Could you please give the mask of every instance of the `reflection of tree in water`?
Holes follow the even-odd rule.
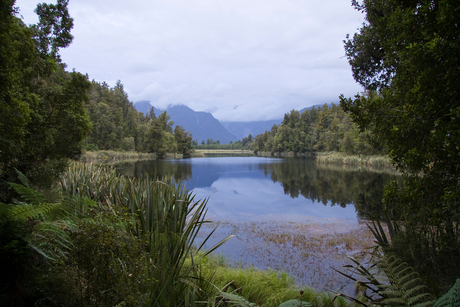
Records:
[[[160,160],[149,160],[147,161],[138,161],[134,163],[121,163],[117,165],[117,173],[124,175],[124,176],[135,177],[139,178],[147,175],[152,178],[157,178],[161,180],[173,178],[177,181],[181,181],[190,180],[192,177],[192,169],[190,163],[164,163]]]
[[[315,160],[307,159],[285,159],[283,163],[265,164],[260,166],[264,171],[265,176],[271,175],[272,182],[280,182],[286,195],[296,198],[300,195],[317,202],[322,202],[325,206],[329,203],[333,206],[337,205],[344,207],[350,204],[354,204],[359,217],[365,219],[380,217],[382,212],[382,205],[381,201],[383,194],[384,185],[390,180],[395,178],[395,176],[385,172],[377,173],[363,167],[353,167],[340,165],[322,164],[316,164]]]

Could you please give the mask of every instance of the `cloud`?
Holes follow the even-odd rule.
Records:
[[[299,109],[313,104],[336,101],[341,93],[351,96],[362,89],[354,81],[344,53],[342,41],[348,33],[353,33],[362,24],[362,14],[353,10],[349,1],[337,0],[324,1],[276,0],[267,1],[259,0],[141,0],[129,3],[119,0],[107,2],[90,0],[75,0],[69,2],[69,10],[76,23],[73,32],[75,39],[70,47],[61,51],[62,58],[69,68],[88,74],[93,79],[106,82],[113,86],[117,80],[121,80],[131,101],[150,100],[155,106],[162,107],[178,103],[184,104],[196,110],[213,110],[214,116],[221,120],[261,120],[281,117],[292,108]],[[39,1],[29,0],[18,0],[16,5],[20,7],[26,23],[34,23],[32,11]]]

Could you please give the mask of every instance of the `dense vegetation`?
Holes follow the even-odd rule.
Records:
[[[460,274],[460,231],[458,222],[460,218],[460,77],[460,31],[459,25],[460,7],[457,0],[422,1],[371,0],[361,3],[353,2],[354,7],[364,13],[366,20],[359,32],[345,41],[345,49],[355,80],[365,87],[366,92],[353,98],[341,97],[341,105],[361,128],[371,127],[376,138],[387,147],[393,162],[404,177],[404,185],[394,183],[387,186],[384,198],[384,207],[388,216],[387,221],[393,238],[391,242],[382,241],[385,253],[399,257],[413,266],[433,293],[439,294],[453,285]]]
[[[244,149],[248,149],[249,142],[247,140],[248,138],[244,138],[243,141],[239,140],[234,142],[232,141],[231,140],[229,144],[220,144],[220,140],[214,141],[212,139],[205,141],[207,142],[203,141],[199,145],[196,141],[192,141],[192,144],[193,148],[198,149],[216,149],[227,150],[240,149],[238,150]],[[250,138],[252,138],[251,134]]]
[[[372,146],[373,136],[371,130],[366,128],[361,131],[357,125],[352,122],[348,113],[344,111],[340,106],[333,104],[329,107],[326,103],[323,107],[307,109],[301,115],[297,110],[292,110],[289,114],[285,114],[283,121],[279,126],[274,125],[271,130],[255,137],[252,143],[252,149],[256,152],[267,152],[272,154],[286,152],[303,153],[326,152],[334,151],[341,152],[348,154],[362,154],[367,155],[384,154],[386,150],[381,146]]]
[[[192,244],[204,221],[206,200],[195,200],[192,194],[170,180],[148,179],[138,180],[115,176],[115,172],[99,167],[75,164],[68,168],[69,157],[80,154],[81,147],[126,150],[133,149],[161,154],[169,151],[190,152],[191,137],[180,127],[173,129],[168,114],[142,116],[133,109],[119,81],[112,90],[104,83],[89,82],[86,76],[77,72],[66,72],[57,50],[70,44],[73,21],[67,13],[68,0],[58,0],[56,5],[39,4],[36,11],[39,16],[39,24],[27,27],[15,15],[14,0],[0,3],[0,97],[2,105],[0,132],[0,177],[1,189],[0,212],[0,301],[7,306],[192,306],[200,303],[214,306],[228,300],[248,305],[248,301],[235,293],[221,292],[231,280],[215,272],[216,263],[200,262],[207,255]],[[298,297],[298,292],[289,288],[293,282],[274,273],[259,273],[259,278],[273,283],[245,287],[246,295],[260,304],[277,305],[285,299]],[[313,291],[308,291],[308,297],[329,306],[340,304],[327,294],[318,299]],[[243,285],[256,272],[249,270],[231,278]],[[263,293],[275,288],[279,295],[266,297]]]
[[[241,296],[222,292],[230,281],[213,270],[198,248],[193,247],[194,239],[203,224],[206,200],[195,201],[192,194],[173,182],[146,178],[139,180],[115,176],[113,171],[88,165],[75,164],[68,168],[68,158],[79,154],[83,144],[88,148],[132,150],[156,152],[160,155],[171,151],[190,152],[191,137],[180,126],[173,130],[167,114],[142,116],[134,110],[120,82],[112,90],[105,84],[91,83],[84,74],[66,71],[57,51],[71,43],[73,21],[67,10],[68,0],[58,0],[56,4],[37,5],[38,25],[27,26],[15,15],[14,0],[5,0],[0,3],[0,163],[0,298],[2,304],[16,306],[124,306],[193,306],[199,303],[214,305],[230,299],[245,307],[250,303]],[[435,296],[446,292],[460,274],[460,236],[458,222],[460,218],[460,109],[459,8],[457,0],[423,1],[367,0],[362,4],[353,2],[356,8],[366,13],[366,21],[359,33],[345,41],[345,49],[356,80],[366,88],[366,93],[353,99],[341,97],[341,108],[335,105],[287,114],[282,123],[254,139],[243,140],[241,146],[272,153],[330,151],[364,154],[383,153],[385,147],[404,178],[404,184],[393,183],[387,186],[383,199],[383,207],[391,242],[378,223],[373,230],[383,253],[375,253],[373,259],[390,280],[384,285],[355,261],[356,267],[370,282],[362,283],[376,295],[367,299],[409,307],[422,300],[428,306],[432,297],[412,285],[408,290],[406,281],[424,283]],[[276,305],[287,299],[287,295],[264,301],[265,293],[281,289],[260,283],[266,288],[243,294],[263,305]],[[289,194],[310,193],[322,186],[305,181],[284,183]],[[315,304],[325,306],[344,303],[329,296]],[[411,269],[397,258],[404,260],[420,274],[422,279],[415,278]],[[333,190],[327,196],[334,200]]]
[[[36,11],[39,16],[39,23],[28,28],[15,14],[14,1],[1,1],[0,10],[0,99],[1,103],[0,122],[0,201],[8,201],[14,192],[5,182],[17,182],[15,168],[23,172],[35,184],[47,186],[66,168],[68,158],[79,153],[82,141],[90,131],[91,125],[83,104],[88,100],[87,92],[91,85],[86,76],[77,72],[68,72],[64,70],[65,64],[60,61],[58,50],[69,45],[72,39],[70,32],[74,21],[69,17],[66,6],[68,2],[59,0],[57,5],[39,4]]]
[[[133,103],[129,101],[128,97],[124,90],[123,85],[119,80],[112,89],[104,82],[100,83],[93,81],[91,87],[89,94],[89,100],[84,106],[88,110],[91,122],[93,126],[91,132],[84,142],[86,150],[113,150],[147,152],[155,152],[158,156],[162,156],[166,153],[179,153],[186,156],[190,154],[191,150],[191,135],[180,126],[176,126],[174,131],[172,127],[174,123],[170,120],[168,113],[164,112],[157,116],[152,108],[149,113],[145,115],[134,108]]]

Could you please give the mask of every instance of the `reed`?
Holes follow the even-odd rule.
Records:
[[[334,152],[329,153],[317,153],[316,158],[317,163],[333,163],[337,164],[358,165],[364,165],[378,167],[391,167],[392,164],[388,156],[379,156],[357,155],[350,155]]]
[[[115,161],[122,160],[154,160],[158,157],[155,153],[151,153],[129,152],[122,151],[104,150],[98,151],[87,151],[83,153],[81,157],[81,161],[85,162],[94,161],[108,161],[117,160]]]

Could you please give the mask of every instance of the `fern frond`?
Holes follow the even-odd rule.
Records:
[[[65,252],[71,249],[73,246],[71,239],[66,231],[67,227],[67,223],[63,221],[55,221],[53,222],[47,222],[39,223],[36,228],[32,236],[30,244],[37,252],[46,258],[50,260],[55,261],[60,258],[61,259],[66,258]]]
[[[460,307],[460,278],[459,278],[451,289],[445,294],[439,298],[433,306],[434,307]]]
[[[31,204],[36,205],[46,202],[44,197],[43,194],[29,187],[22,185],[14,183],[8,183],[21,197],[22,199]]]
[[[38,205],[27,204],[25,203],[21,203],[17,205],[6,205],[2,204],[0,207],[9,206],[4,209],[0,209],[0,211],[5,213],[5,218],[12,220],[22,220],[33,219],[38,218],[42,216],[46,216],[50,211],[62,205],[58,203],[42,203]]]
[[[378,266],[385,272],[390,282],[390,285],[379,285],[379,292],[384,298],[381,303],[386,304],[402,306],[429,306],[434,303],[434,299],[432,295],[426,292],[426,286],[424,286],[421,280],[416,272],[404,262],[392,256],[388,257],[383,257]]]
[[[28,188],[30,188],[30,187],[28,179],[22,172],[15,168],[16,173],[18,174],[18,178],[22,184]]]

